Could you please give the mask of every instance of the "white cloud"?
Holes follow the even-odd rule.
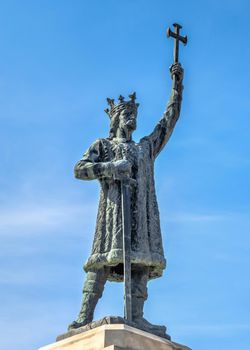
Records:
[[[25,206],[6,209],[0,213],[0,235],[2,236],[12,234],[18,235],[19,234],[24,234],[24,230],[28,234],[36,231],[40,231],[45,228],[58,228],[64,226],[77,220],[80,221],[87,222],[95,217],[96,213],[96,205],[89,204],[83,205],[63,205],[55,203],[47,205],[45,204],[40,206],[31,204]]]
[[[8,269],[9,270],[1,271],[0,280],[0,284],[3,285],[22,285],[24,286],[41,284],[41,283],[45,281],[41,281],[41,275],[40,275],[38,280],[37,276],[36,271],[30,270],[32,271],[11,271]]]

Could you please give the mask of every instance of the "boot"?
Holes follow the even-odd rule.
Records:
[[[135,297],[134,298],[132,294],[132,319],[137,328],[141,329],[153,334],[163,337],[167,337],[166,332],[166,327],[164,326],[156,325],[152,324],[146,320],[143,316],[143,310],[145,299],[143,298],[139,298]]]
[[[77,328],[84,326],[93,321],[93,319],[95,307],[100,297],[98,294],[94,293],[84,292],[83,295],[83,299],[80,312],[76,320],[71,323],[68,328],[68,330],[74,329]]]
[[[147,321],[143,316],[143,312],[144,304],[148,296],[147,292],[148,270],[146,267],[141,270],[136,270],[132,275],[132,320],[136,327],[138,328],[165,338],[169,336],[166,335],[166,327],[164,326],[154,325]]]
[[[69,325],[68,330],[75,329],[87,325],[93,321],[94,311],[98,301],[101,298],[106,280],[106,275],[104,270],[99,270],[95,272],[88,272],[86,281],[85,282],[83,290],[83,298],[81,307],[80,312],[76,320]]]

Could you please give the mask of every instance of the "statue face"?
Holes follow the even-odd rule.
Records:
[[[137,111],[133,110],[123,110],[120,115],[120,128],[126,128],[130,131],[134,131],[136,129],[137,125]]]

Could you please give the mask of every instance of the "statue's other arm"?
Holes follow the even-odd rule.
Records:
[[[153,155],[155,159],[165,145],[169,139],[172,133],[176,123],[179,117],[181,108],[182,94],[183,87],[182,83],[183,77],[183,70],[178,63],[170,67],[171,77],[176,74],[176,79],[172,80],[176,82],[172,89],[172,93],[169,102],[162,118],[158,123],[152,133],[145,138],[150,140],[153,150]]]
[[[124,174],[129,174],[131,170],[131,165],[127,160],[109,161],[103,161],[104,158],[102,146],[102,140],[96,140],[84,154],[82,158],[76,164],[74,168],[74,174],[77,179],[88,180],[108,178],[111,179],[111,178],[118,179],[124,176]]]
[[[76,164],[74,168],[74,174],[76,178],[84,180],[90,180],[97,179],[103,177],[108,172],[108,168],[109,162],[102,162],[101,159],[101,139],[100,141],[99,139],[94,142],[84,154],[82,158]]]

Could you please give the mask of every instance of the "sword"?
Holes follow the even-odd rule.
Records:
[[[124,276],[124,318],[131,322],[132,320],[132,306],[131,283],[131,207],[130,188],[131,184],[136,184],[136,181],[126,176],[121,182],[121,188],[122,210],[122,218],[123,240],[123,254]]]

